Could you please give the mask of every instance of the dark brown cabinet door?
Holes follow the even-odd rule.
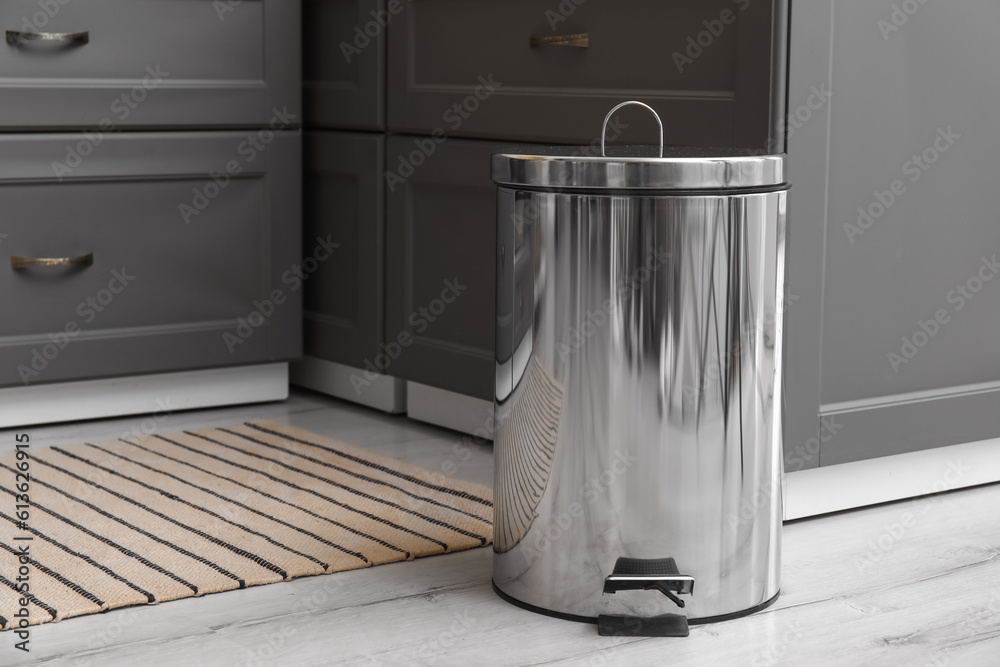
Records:
[[[379,20],[386,21],[385,0],[305,0],[303,4],[303,90],[306,126],[337,129],[384,130],[385,52],[385,30]]]
[[[307,355],[362,368],[366,360],[374,360],[383,331],[383,262],[384,238],[382,169],[385,138],[381,134],[311,131],[305,134],[304,213],[303,256],[309,256],[319,239],[339,244],[331,259],[321,264],[305,286],[304,348]]]
[[[496,192],[489,175],[490,154],[504,150],[510,146],[493,142],[451,139],[439,144],[428,138],[393,136],[388,139],[386,163],[388,172],[403,179],[390,178],[386,191],[387,212],[386,299],[386,351],[391,358],[398,344],[398,356],[385,371],[391,375],[487,400],[493,397],[495,305],[495,226]],[[413,165],[413,169],[399,168],[402,159]],[[421,147],[435,146],[430,156]]]
[[[633,98],[651,105],[663,119],[666,144],[766,148],[769,139],[774,105],[770,83],[774,63],[775,25],[782,3],[752,0],[709,0],[681,3],[658,0],[540,3],[530,0],[486,1],[412,0],[388,25],[388,126],[391,131],[429,134],[437,127],[454,136],[556,143],[588,143],[598,138],[602,118],[616,103]],[[637,110],[626,110],[621,117],[630,128],[623,139],[635,144],[656,142],[656,124]]]

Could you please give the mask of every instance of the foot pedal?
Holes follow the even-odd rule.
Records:
[[[662,637],[689,637],[689,628],[686,616],[674,614],[667,614],[659,616],[646,618],[637,617],[602,615],[598,616],[598,630],[600,636]]]
[[[674,558],[654,559],[638,559],[621,557],[617,560],[612,574],[607,577],[604,584],[604,594],[611,594],[625,590],[658,590],[682,608],[686,605],[675,594],[693,594],[694,577],[680,574]]]
[[[683,609],[685,604],[677,594],[693,594],[694,578],[680,573],[674,558],[652,559],[640,559],[620,557],[616,562],[613,573],[605,579],[603,593],[608,594],[629,590],[657,590]],[[606,636],[662,637],[689,637],[688,617],[676,614],[665,614],[660,616],[648,617],[601,615],[597,618],[599,635]]]

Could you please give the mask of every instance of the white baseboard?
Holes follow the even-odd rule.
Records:
[[[406,411],[410,418],[448,428],[488,440],[492,440],[494,427],[493,416],[494,406],[492,402],[414,382],[407,382],[406,401],[407,406]]]
[[[291,365],[291,383],[338,398],[354,402],[390,413],[401,413],[406,411],[406,381],[389,376],[378,375],[371,379],[371,374],[366,376],[364,370],[317,358],[306,356]]]
[[[1000,439],[986,440],[788,473],[785,481],[784,520],[797,519],[984,484],[1000,482]]]
[[[288,363],[259,365],[27,386],[0,389],[0,428],[5,428],[159,412],[168,404],[170,411],[282,400],[288,398]]]

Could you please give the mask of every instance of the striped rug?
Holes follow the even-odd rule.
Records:
[[[264,420],[238,426],[64,447],[30,448],[27,504],[18,487],[16,452],[0,455],[0,627],[15,627],[24,601],[31,625],[133,605],[155,603],[325,573],[355,569],[488,545],[492,537],[492,491],[484,486],[465,482],[274,421]],[[28,511],[26,524],[19,523],[18,511]],[[22,593],[25,571],[30,589]]]

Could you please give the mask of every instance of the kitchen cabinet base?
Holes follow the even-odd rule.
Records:
[[[410,418],[440,426],[471,435],[492,442],[494,429],[494,407],[492,402],[410,381],[407,385],[406,396],[406,411]]]
[[[787,521],[906,499],[915,498],[912,503],[900,506],[901,517],[907,513],[918,518],[934,500],[931,494],[986,484],[1000,482],[1000,438],[980,441],[792,472],[786,475],[783,518]],[[901,519],[905,525],[910,519]]]
[[[4,428],[140,414],[152,414],[211,407],[284,400],[288,397],[288,363],[269,364],[59,383],[0,389],[0,428]]]
[[[366,374],[364,370],[314,357],[306,356],[292,364],[290,377],[293,384],[338,398],[394,414],[406,411],[406,382],[393,376]]]

